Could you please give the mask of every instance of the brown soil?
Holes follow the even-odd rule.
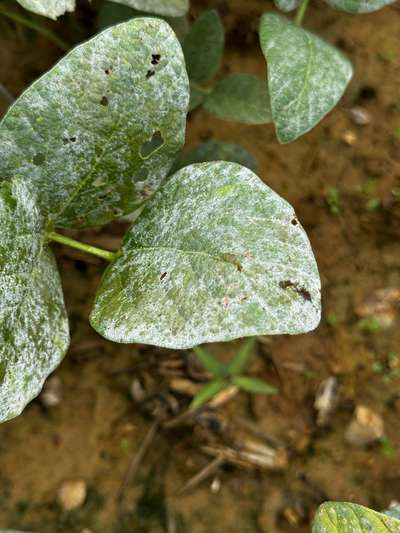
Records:
[[[197,533],[230,532],[280,533],[309,531],[311,516],[323,500],[350,500],[381,510],[400,497],[400,383],[385,366],[389,353],[399,351],[400,331],[397,316],[391,327],[370,332],[360,329],[355,307],[378,288],[400,288],[399,209],[393,201],[392,191],[400,188],[400,123],[400,13],[398,4],[371,15],[354,16],[338,13],[317,0],[307,13],[306,26],[342,48],[355,65],[355,77],[340,105],[309,134],[288,146],[277,145],[272,125],[253,127],[222,122],[199,110],[189,118],[187,140],[188,147],[211,137],[244,145],[258,160],[258,173],[266,183],[293,204],[315,250],[323,283],[323,319],[317,331],[300,337],[274,337],[261,342],[249,372],[281,387],[278,397],[238,395],[206,422],[198,419],[194,427],[159,430],[132,483],[125,488],[123,504],[117,505],[116,497],[128,467],[154,420],[129,397],[129,385],[138,374],[147,386],[166,392],[171,378],[166,370],[176,359],[185,360],[186,355],[144,346],[121,346],[104,341],[91,330],[86,318],[104,265],[99,261],[85,262],[80,254],[57,247],[73,338],[70,352],[56,374],[62,379],[62,404],[47,410],[35,400],[20,417],[0,426],[0,526],[46,533],[61,532],[155,532],[172,531]],[[225,465],[191,491],[180,494],[179,489],[211,459],[200,450],[200,444],[214,432],[220,416],[232,423],[243,417],[272,439],[283,444],[288,453],[288,467],[279,472],[263,472]],[[210,5],[219,8],[228,32],[223,72],[250,71],[264,77],[265,65],[257,44],[257,17],[272,6],[263,0],[208,1],[192,1],[194,15]],[[43,39],[21,32],[1,33],[0,80],[14,96],[54,62],[59,52]],[[353,447],[343,439],[356,405],[367,405],[384,418],[386,441],[369,447]],[[336,376],[340,384],[339,403],[326,428],[317,427],[313,403],[318,384],[328,376]],[[83,479],[89,488],[85,504],[77,510],[65,513],[57,502],[57,490],[68,479]],[[81,233],[82,239],[114,248],[123,230],[118,224],[96,232]],[[348,111],[354,106],[363,106],[371,115],[370,125],[355,126]],[[325,201],[328,190],[338,189],[341,202],[339,214],[332,214]],[[221,357],[229,357],[240,343],[214,347]],[[377,372],[377,362],[383,364],[383,372]],[[373,210],[375,197],[381,204]]]

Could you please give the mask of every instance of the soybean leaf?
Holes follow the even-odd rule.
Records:
[[[229,385],[225,381],[221,380],[215,380],[206,384],[196,395],[193,399],[190,405],[190,410],[196,410],[210,400],[220,392],[225,389]]]
[[[384,514],[385,514],[392,517],[397,519],[400,520],[400,504],[392,506],[389,509],[384,512]]]
[[[238,163],[248,168],[253,171],[256,171],[257,164],[255,159],[246,149],[239,145],[225,143],[217,140],[210,140],[206,142],[198,145],[190,150],[179,155],[174,164],[171,170],[171,174],[176,172],[184,167],[195,163],[217,161],[228,161]]]
[[[52,19],[55,19],[65,13],[74,11],[76,4],[75,0],[16,0],[20,5],[26,9],[34,13],[45,16]]]
[[[231,376],[236,376],[242,373],[245,368],[247,367],[249,359],[251,355],[255,345],[255,338],[250,338],[244,341],[239,351],[234,357],[228,366],[228,371]]]
[[[217,83],[210,94],[206,99],[204,105],[205,109],[211,113],[224,120],[235,121],[247,124],[263,124],[271,121],[271,113],[268,93],[264,82],[255,76],[250,74],[233,74],[222,80]]]
[[[199,83],[205,83],[215,76],[219,69],[224,47],[224,30],[219,16],[217,10],[212,10],[206,12],[199,17],[191,27],[189,31],[186,35],[183,42],[183,50],[188,74],[190,80]]]
[[[209,95],[210,90],[206,88],[204,88],[193,82],[191,82],[190,85],[190,96],[189,111],[192,111],[203,103],[207,95],[208,93]]]
[[[156,16],[140,11],[138,11],[127,6],[110,1],[105,1],[102,5],[98,12],[98,17],[97,26],[99,31],[103,30],[109,27],[128,20],[139,17],[152,17]],[[188,22],[186,17],[164,17],[163,18],[172,28],[179,39],[181,40],[188,31]]]
[[[397,0],[326,0],[329,5],[335,9],[352,13],[368,13],[376,11],[382,8],[395,2]]]
[[[182,169],[168,180],[148,203],[125,237],[120,254],[107,269],[98,290],[91,318],[92,325],[104,337],[117,342],[136,342],[174,348],[188,348],[208,342],[232,340],[239,337],[266,334],[298,334],[314,329],[320,320],[320,282],[317,268],[307,236],[295,217],[293,209],[248,169],[233,163],[217,162],[193,165]]]
[[[349,503],[328,502],[321,505],[318,510],[313,523],[312,529],[312,533],[344,533],[348,532],[355,533],[400,533],[400,521],[369,509],[360,505]]]
[[[227,371],[226,366],[221,363],[211,354],[203,348],[199,347],[195,347],[194,351],[197,357],[200,361],[206,370],[207,370],[215,377],[225,378]]]
[[[51,252],[45,241],[43,230],[44,221],[36,204],[35,197],[26,183],[22,180],[15,180],[11,182],[3,182],[0,187],[0,389],[0,421],[5,421],[18,415],[23,409],[40,391],[46,378],[59,364],[68,348],[69,340],[68,322],[64,305],[61,285],[55,261]]]
[[[352,68],[350,62],[336,49],[324,41],[283,17],[273,14],[264,14],[261,21],[260,32],[261,47],[268,63],[268,85],[271,103],[272,115],[278,138],[281,143],[291,142],[311,129],[336,105],[352,76]]]
[[[246,376],[234,376],[232,379],[232,384],[242,390],[253,393],[260,394],[272,395],[278,392],[277,388],[261,380],[254,378]]]
[[[0,124],[0,175],[7,180],[16,174],[35,184],[40,193],[40,206],[57,227],[87,227],[106,223],[114,218],[131,212],[157,189],[184,142],[185,120],[188,104],[188,85],[183,56],[179,43],[169,25],[160,19],[138,18],[110,28],[72,51],[50,71],[28,88],[10,109]]]
[[[274,0],[274,3],[277,8],[282,11],[286,12],[290,12],[297,8],[300,2],[299,0]]]
[[[189,8],[189,0],[113,0],[113,2],[125,5],[140,11],[159,15],[163,15],[173,17],[178,17],[186,14]]]

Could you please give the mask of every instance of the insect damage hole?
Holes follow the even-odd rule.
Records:
[[[308,301],[310,302],[312,301],[310,292],[303,287],[301,287],[295,282],[293,282],[289,280],[287,280],[279,282],[279,287],[284,290],[285,290],[289,288],[293,289],[298,295],[302,297],[304,301]]]
[[[160,61],[161,57],[161,55],[159,54],[152,54],[152,59],[151,64],[154,65],[158,65]]]
[[[103,106],[108,106],[109,102],[108,98],[105,96],[103,96],[100,101],[100,104]]]
[[[145,141],[142,145],[140,149],[140,155],[143,160],[148,158],[163,146],[165,142],[163,137],[160,131],[156,131],[149,140]]]

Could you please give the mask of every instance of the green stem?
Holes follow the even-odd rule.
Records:
[[[309,0],[302,0],[296,14],[294,21],[296,25],[301,26],[309,3]]]
[[[61,49],[65,51],[69,51],[70,47],[66,42],[61,39],[49,29],[22,15],[14,11],[10,11],[6,9],[0,5],[0,15],[7,17],[17,23],[19,23],[41,34],[50,40],[55,44]]]
[[[54,232],[50,232],[46,235],[50,241],[53,241],[85,252],[96,256],[111,262],[114,260],[117,255],[116,253],[107,250],[101,249],[85,243],[80,242],[68,237],[58,233]]]

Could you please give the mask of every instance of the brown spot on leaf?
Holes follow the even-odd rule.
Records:
[[[298,294],[306,301],[312,301],[310,293],[304,287],[300,287],[297,282],[293,282],[289,280],[285,280],[280,282],[279,285],[280,288],[285,290],[289,288],[291,288]]]
[[[103,106],[108,106],[108,104],[109,102],[107,97],[105,96],[103,96],[100,101],[100,104]]]

